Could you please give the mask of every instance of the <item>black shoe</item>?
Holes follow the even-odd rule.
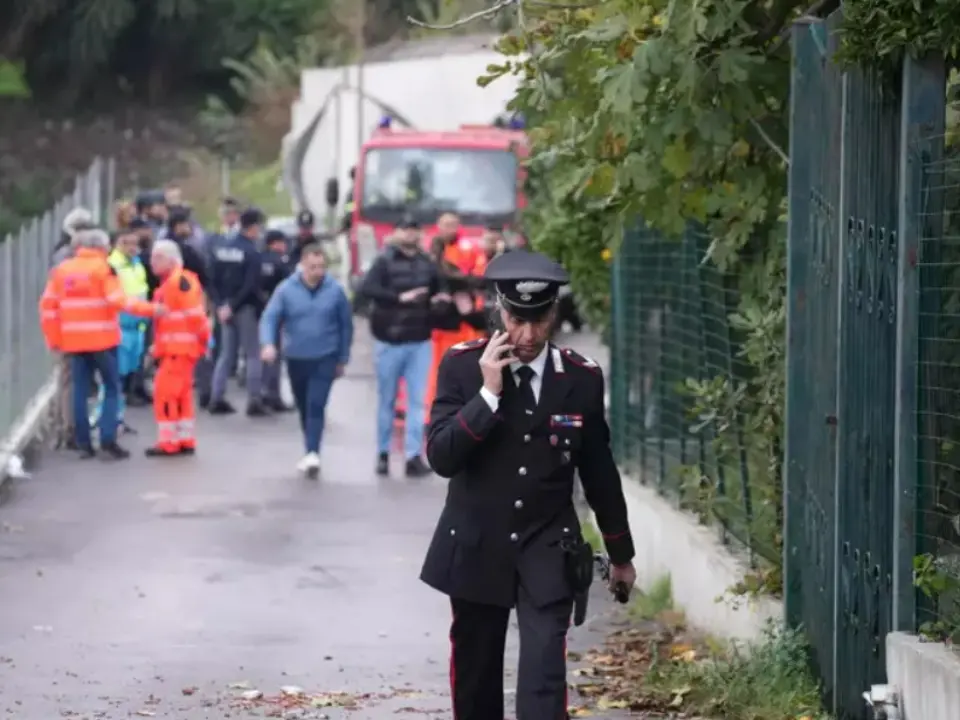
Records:
[[[252,402],[247,406],[246,413],[247,417],[264,417],[270,414],[268,409],[261,402]]]
[[[97,455],[95,449],[91,446],[86,446],[86,447],[77,445],[74,443],[79,454],[80,459],[84,460],[93,458]]]
[[[130,458],[130,452],[114,441],[109,443],[103,444],[100,450],[111,458],[119,460]]]
[[[425,477],[432,474],[432,471],[426,463],[418,456],[407,461],[406,466],[406,475],[409,477]]]
[[[151,446],[144,451],[145,457],[175,457],[179,455],[181,451],[169,451],[157,446]]]
[[[209,408],[211,401],[210,395],[205,393],[199,396],[198,401],[200,408],[205,410]]]
[[[376,465],[376,473],[380,476],[387,476],[389,473],[389,458],[387,453],[379,453]]]
[[[220,400],[216,401],[212,401],[207,408],[208,412],[213,415],[227,415],[236,413],[236,409],[231,404],[224,400]]]
[[[192,456],[196,454],[196,447],[181,447],[178,454],[185,456]]]
[[[279,398],[268,398],[263,401],[264,406],[270,410],[280,413],[284,413],[291,412],[294,408],[291,406],[286,404]]]

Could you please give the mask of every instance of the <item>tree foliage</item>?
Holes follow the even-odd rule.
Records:
[[[507,59],[480,82],[490,82],[503,73],[518,73],[523,81],[514,108],[527,116],[533,148],[530,170],[538,182],[527,221],[535,244],[568,262],[575,288],[599,311],[608,304],[609,276],[605,257],[616,253],[626,230],[642,221],[670,236],[679,236],[690,221],[705,226],[713,240],[705,262],[714,263],[736,289],[740,304],[730,321],[739,335],[742,361],[748,366],[750,379],[719,398],[707,391],[716,383],[689,383],[702,414],[745,413],[754,449],[769,459],[770,480],[778,478],[784,385],[785,210],[790,46],[781,37],[803,5],[795,1],[706,0],[698,3],[677,3],[666,0],[609,0],[583,9],[553,9],[543,3],[517,3],[525,17],[521,29],[505,37],[498,46]]]
[[[343,15],[365,2],[364,36],[367,43],[374,44],[409,32],[404,18],[422,6],[433,8],[440,0],[158,0],[8,0],[0,6],[0,59],[24,65],[24,75],[35,99],[70,109],[89,106],[99,99],[110,102],[140,99],[158,103],[216,92],[232,96],[230,81],[236,74],[222,63],[226,58],[244,63],[264,47],[282,59],[296,54],[303,38],[310,39],[317,52],[313,64],[340,52],[353,41],[353,32],[342,23]]]
[[[960,57],[960,0],[857,0],[844,4],[844,17],[842,27],[843,40],[840,57],[848,63],[877,68],[888,73],[898,68],[906,54],[921,57],[931,53],[942,53],[954,65]]]

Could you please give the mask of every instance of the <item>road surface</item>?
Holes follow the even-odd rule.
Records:
[[[137,717],[176,718],[448,718],[448,602],[417,580],[420,563],[444,497],[443,479],[407,480],[398,461],[389,480],[373,473],[375,392],[369,340],[361,333],[350,370],[333,390],[319,482],[300,478],[293,469],[302,451],[294,414],[258,419],[202,416],[196,458],[147,459],[141,451],[153,438],[149,411],[133,410],[129,421],[142,432],[123,440],[136,453],[128,462],[78,461],[69,453],[47,453],[31,480],[18,482],[0,515],[0,719],[49,720],[60,717],[102,719]],[[596,621],[573,633],[571,648],[599,641],[606,611],[601,602],[591,611]],[[515,639],[511,637],[509,666],[515,665]],[[281,688],[292,694],[280,703]]]

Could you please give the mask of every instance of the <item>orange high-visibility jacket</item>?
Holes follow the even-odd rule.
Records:
[[[181,267],[170,273],[162,282],[155,293],[154,299],[165,307],[166,312],[155,321],[153,353],[156,358],[182,357],[196,360],[206,354],[210,336],[210,325],[205,312],[205,298],[198,278],[196,274]]]
[[[42,330],[49,349],[65,353],[97,352],[119,346],[121,335],[118,319],[120,311],[149,318],[154,315],[156,305],[126,295],[114,269],[108,264],[106,251],[82,248],[77,250],[75,256],[64,261],[50,271],[48,282],[39,303]]]

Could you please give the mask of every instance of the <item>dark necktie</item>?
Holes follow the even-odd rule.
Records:
[[[525,365],[517,369],[516,373],[519,379],[519,389],[523,404],[528,415],[533,413],[537,404],[535,395],[532,386],[532,380],[536,373],[533,369]]]

